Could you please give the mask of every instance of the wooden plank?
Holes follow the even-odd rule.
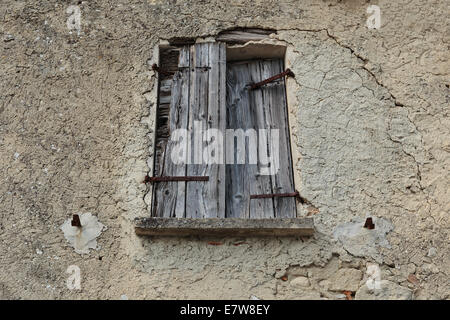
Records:
[[[263,199],[258,199],[258,201],[250,200],[250,194],[272,193],[270,176],[264,175],[260,175],[261,168],[259,163],[255,164],[249,163],[250,159],[250,155],[255,156],[261,153],[258,138],[259,129],[264,129],[267,125],[264,110],[264,103],[261,92],[256,90],[252,91],[248,90],[247,84],[261,80],[261,69],[258,61],[253,61],[248,63],[229,64],[227,70],[227,84],[228,94],[227,107],[228,111],[227,128],[235,130],[241,129],[245,131],[249,129],[253,131],[255,140],[247,144],[243,150],[240,149],[237,143],[233,146],[233,151],[236,155],[236,160],[241,155],[247,153],[244,164],[228,164],[226,172],[227,188],[227,193],[226,197],[227,205],[226,217],[255,218],[270,218],[274,217],[273,205],[273,199],[269,198]],[[268,153],[267,144],[263,144],[264,152]]]
[[[176,72],[172,80],[172,86],[170,98],[169,133],[172,135],[176,129],[187,129],[188,121],[189,82],[190,74],[189,69],[184,67],[189,66],[189,48],[185,47],[181,49],[179,57],[179,63],[180,71]],[[154,202],[155,206],[155,211],[154,215],[160,217],[185,217],[185,196],[186,182],[179,182],[175,183],[169,182],[161,182],[156,185]],[[158,176],[186,176],[186,163],[182,164],[173,163],[172,154],[180,141],[173,141],[170,136],[166,145],[162,158],[162,163]],[[187,145],[187,141],[181,142]]]
[[[206,43],[192,45],[190,48],[190,72],[191,76],[189,104],[189,123],[188,125],[190,136],[189,150],[188,155],[189,159],[187,171],[187,175],[195,176],[199,176],[203,175],[202,156],[202,149],[203,145],[201,133],[202,129],[199,125],[203,126],[206,122],[205,118],[207,110],[207,88],[208,73],[198,67],[204,67],[208,66],[209,43]],[[202,185],[206,182],[188,182],[186,193],[186,217],[202,218],[205,212],[204,200],[202,197]]]
[[[227,149],[226,154],[226,218],[249,218],[249,214],[250,200],[248,196],[249,184],[249,180],[246,178],[247,168],[244,157],[244,164],[238,160],[240,155],[245,154],[245,145],[243,150],[239,145],[238,141],[234,142],[234,136],[232,137],[233,141],[231,142],[227,131],[226,142]],[[246,65],[233,65],[227,64],[227,129],[235,130],[240,129],[247,129],[249,122],[249,108],[248,90],[245,89],[245,85],[251,81],[250,75],[246,70]]]
[[[273,193],[271,179],[272,175],[262,174],[263,170],[267,170],[268,163],[262,164],[261,161],[266,158],[270,151],[268,146],[269,140],[269,130],[272,124],[267,114],[269,106],[268,102],[262,90],[249,90],[250,106],[249,112],[252,116],[252,121],[253,127],[258,133],[258,165],[249,165],[249,183],[250,185],[249,194],[266,194]],[[250,218],[274,218],[274,202],[273,198],[265,198],[267,199],[250,200]],[[264,61],[258,60],[248,64],[249,71],[251,75],[251,83],[255,83],[264,79],[263,68]]]
[[[223,136],[221,135],[225,132],[226,122],[226,103],[224,93],[223,95],[226,73],[226,48],[224,43],[209,43],[209,68],[208,87],[207,110],[204,127],[208,129],[207,134],[204,138],[205,142],[204,162],[203,175],[211,177],[209,182],[201,184],[205,208],[204,217],[210,218],[225,217],[225,173]],[[214,134],[211,130],[215,130]]]
[[[286,51],[286,47],[282,45],[268,43],[252,42],[245,45],[232,45],[227,47],[227,61],[232,62],[245,60],[266,59],[270,59],[279,58],[284,59]]]
[[[155,216],[164,217],[172,217],[175,211],[177,198],[173,185],[167,182],[163,182],[156,185],[155,190],[154,204],[155,208]],[[173,86],[171,90],[172,94],[173,95],[169,96],[172,100],[169,109],[171,114],[170,116],[169,133],[173,130],[174,119],[172,110],[174,109],[174,105],[176,105],[181,97],[181,77],[179,73],[176,73],[173,79]],[[158,176],[172,175],[177,170],[170,159],[170,152],[172,143],[169,139],[162,153],[162,159]]]
[[[279,168],[277,174],[271,176],[272,187],[273,193],[287,193],[295,191],[293,180],[293,173],[291,153],[286,96],[285,83],[284,79],[280,79],[272,84],[263,86],[260,91],[264,94],[266,116],[268,117],[268,122],[272,129],[278,129],[278,140],[279,138],[278,150],[270,150],[270,154],[274,155],[273,160],[278,161],[277,168]],[[275,217],[287,218],[292,217],[296,217],[296,198],[278,197],[273,199],[274,203]],[[265,60],[261,62],[263,69],[263,80],[275,75],[281,73],[284,69],[284,65],[282,59],[275,59],[273,60]],[[273,143],[268,145],[273,148]]]
[[[160,49],[160,58],[159,63],[171,71],[162,75],[158,75],[158,101],[156,119],[155,146],[154,153],[153,174],[158,176],[162,174],[162,168],[164,167],[163,158],[168,139],[170,134],[169,129],[169,124],[170,100],[166,103],[162,103],[161,100],[166,101],[168,100],[162,97],[171,95],[172,84],[171,80],[177,69],[171,66],[177,66],[178,64],[179,48],[165,47]],[[152,199],[152,215],[155,215],[155,191],[153,191]]]
[[[251,219],[229,218],[196,219],[188,218],[179,219],[173,218],[139,218],[135,220],[135,230],[136,234],[144,236],[173,236],[177,237],[184,236],[228,236],[232,237],[277,236],[282,237],[291,236],[312,236],[314,232],[313,218],[291,218],[269,219]]]
[[[216,43],[202,43],[191,46],[191,94],[189,104],[189,128],[191,132],[191,147],[190,158],[193,163],[188,165],[187,174],[195,176],[210,176],[209,182],[189,182],[187,186],[186,201],[186,213],[188,217],[202,218],[223,217],[225,213],[225,166],[223,162],[223,155],[214,153],[215,163],[207,163],[209,156],[205,159],[203,154],[204,148],[213,145],[213,136],[202,136],[209,129],[215,129],[223,134],[226,123],[226,115],[225,96],[221,87],[225,82],[226,49],[224,44]],[[220,151],[220,147],[215,150]]]
[[[245,30],[233,30],[221,32],[216,38],[217,41],[221,41],[229,43],[236,43],[242,44],[251,41],[260,41],[264,39],[268,39],[270,34],[275,32],[274,30],[252,29],[247,29]]]

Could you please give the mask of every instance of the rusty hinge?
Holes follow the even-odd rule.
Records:
[[[300,203],[305,204],[311,204],[310,201],[301,196],[298,191],[294,191],[296,192],[286,193],[282,193],[274,194],[276,193],[268,194],[250,195],[250,199],[261,199],[268,198],[287,197],[295,197]]]
[[[144,180],[144,183],[166,182],[190,181],[209,181],[209,176],[170,176],[154,177],[150,177],[147,175]]]
[[[294,73],[289,69],[286,69],[285,71],[279,74],[273,76],[267,79],[250,85],[250,89],[253,90],[264,85],[274,81],[278,79],[285,77],[283,76],[288,76],[295,77]]]

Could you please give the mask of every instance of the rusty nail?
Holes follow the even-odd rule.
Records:
[[[369,229],[370,230],[375,228],[375,224],[373,223],[373,219],[370,217],[368,217],[365,222],[364,227],[365,228]]]
[[[81,222],[78,214],[73,214],[73,219],[72,217],[71,225],[75,227],[81,227]]]

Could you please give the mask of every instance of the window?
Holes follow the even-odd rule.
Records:
[[[259,58],[227,48],[227,44],[221,41],[170,46],[160,51],[159,87],[155,152],[153,177],[166,178],[171,181],[159,181],[153,185],[152,217],[181,218],[241,218],[250,219],[273,218],[296,218],[296,198],[288,195],[295,193],[290,145],[285,83],[283,77],[253,89],[251,85],[260,82],[284,71],[284,62],[281,57],[269,58],[265,56]]]

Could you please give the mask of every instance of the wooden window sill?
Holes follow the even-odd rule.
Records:
[[[150,218],[137,218],[135,221],[135,231],[137,235],[150,236],[173,236],[177,237],[188,236],[246,236],[250,237],[257,236],[273,236],[282,237],[289,236],[293,237],[298,236],[310,236],[314,234],[313,218],[288,218],[266,219],[219,218],[207,218],[203,219],[189,218],[170,218],[152,217]]]

